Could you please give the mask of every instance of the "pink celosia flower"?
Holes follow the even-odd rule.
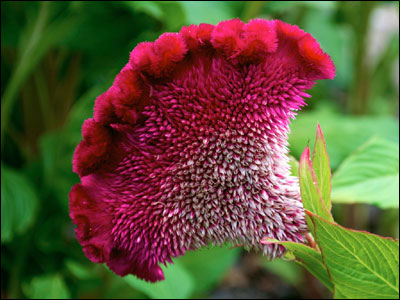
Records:
[[[309,96],[303,91],[312,87],[316,79],[334,78],[334,66],[329,56],[322,51],[314,38],[297,27],[278,21],[252,20],[247,24],[235,19],[222,22],[215,26],[207,24],[184,26],[179,33],[165,33],[154,42],[140,43],[131,53],[130,60],[117,76],[111,88],[97,98],[93,118],[85,121],[82,130],[83,140],[76,149],[73,161],[73,170],[80,175],[82,183],[76,184],[70,192],[70,216],[77,226],[76,235],[87,257],[95,262],[104,262],[118,275],[134,274],[146,280],[155,281],[165,279],[159,263],[172,262],[171,258],[212,243],[218,245],[229,242],[260,250],[271,258],[282,256],[283,248],[277,245],[264,245],[259,242],[263,237],[302,242],[306,226],[297,180],[290,175],[287,155],[287,137],[289,120],[304,103],[303,98]]]

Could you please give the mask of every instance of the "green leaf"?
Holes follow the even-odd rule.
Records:
[[[1,242],[9,242],[15,234],[21,234],[25,232],[33,222],[35,217],[38,203],[37,195],[33,185],[31,183],[24,175],[2,164],[1,169]]]
[[[159,282],[153,283],[138,279],[138,278],[132,275],[124,277],[125,281],[134,288],[142,292],[148,296],[153,299],[159,298],[166,299],[178,299],[189,298],[193,290],[194,286],[193,280],[191,276],[179,262],[175,261],[175,263],[167,267],[161,266],[164,272],[165,280]]]
[[[278,14],[287,13],[287,12],[295,9],[297,10],[303,8],[301,7],[306,7],[320,9],[331,10],[335,5],[334,1],[277,1],[272,4],[268,6],[268,10],[276,14]]]
[[[277,275],[287,282],[295,286],[301,283],[302,277],[301,273],[302,269],[298,264],[302,265],[298,260],[296,265],[295,261],[290,261],[282,259],[275,259],[271,261],[265,260],[263,262],[263,266],[270,272]]]
[[[81,280],[89,279],[94,276],[93,275],[93,274],[90,269],[89,269],[84,265],[78,262],[71,259],[70,259],[65,262],[66,267],[71,274],[75,277]]]
[[[324,137],[329,143],[328,152],[332,171],[338,168],[341,162],[355,150],[374,136],[378,136],[394,142],[399,142],[399,123],[395,118],[389,117],[361,116],[363,117],[353,116],[347,116],[324,109],[319,109],[312,112],[303,112],[296,117],[291,126],[291,132],[289,136],[290,153],[297,159],[299,159],[306,145],[308,140],[315,138],[310,136],[310,132],[314,132],[316,120],[324,130]]]
[[[314,249],[304,244],[292,242],[279,242],[295,255],[296,259],[295,261],[307,269],[312,275],[318,279],[331,291],[333,291],[333,285],[329,277],[329,275],[324,264],[322,260],[321,253]]]
[[[68,290],[62,277],[58,274],[54,275],[48,275],[41,277],[35,277],[31,282],[30,286],[24,286],[24,291],[30,299],[69,299],[70,295]]]
[[[336,76],[335,80],[336,84],[347,87],[348,86],[348,82],[352,80],[354,65],[352,62],[354,53],[351,48],[354,32],[347,26],[341,23],[337,23],[333,21],[334,17],[333,13],[337,4],[333,2],[329,3],[334,7],[328,8],[327,1],[320,1],[320,4],[310,8],[305,15],[303,29],[311,34],[319,43],[322,49],[329,54],[335,63],[336,71]],[[303,2],[308,2],[316,5],[319,1],[300,1]]]
[[[55,3],[47,2],[40,2],[40,11],[34,24],[28,23],[21,36],[19,44],[17,63],[11,75],[1,100],[1,140],[3,141],[4,134],[7,126],[20,88],[32,71],[49,49],[51,47],[60,42],[71,30],[77,26],[77,19],[73,18],[62,18],[58,19],[49,25],[48,22],[51,7]]]
[[[186,21],[186,14],[183,6],[181,2],[177,1],[155,1],[160,7],[161,11],[164,13],[163,18],[165,25],[165,30],[168,31],[179,31],[182,26],[185,25]]]
[[[366,203],[375,205],[382,208],[399,207],[398,198],[399,200],[399,148],[398,144],[379,138],[373,138],[350,155],[341,165],[335,173],[333,177],[333,185],[332,200],[336,202],[345,203]]]
[[[321,195],[315,175],[309,158],[310,154],[309,147],[306,147],[300,159],[299,168],[299,176],[300,190],[303,204],[304,208],[313,212],[329,220],[333,220],[331,215],[324,203],[321,197]],[[307,224],[312,232],[313,225],[310,219],[307,216]]]
[[[163,15],[163,11],[161,9],[159,5],[158,5],[153,1],[120,1],[121,4],[126,6],[135,11],[136,12],[143,12],[154,18],[158,20],[162,20]]]
[[[274,243],[282,245],[289,251],[285,256],[289,257],[294,256],[296,262],[306,268],[312,275],[318,279],[331,291],[333,291],[333,286],[326,268],[323,262],[322,257],[320,252],[306,245],[305,244],[287,241],[281,241],[274,239],[270,239],[268,238],[261,241],[261,243],[265,244],[269,244]]]
[[[52,193],[55,199],[58,199],[61,206],[68,212],[68,195],[72,186],[78,179],[77,175],[72,172],[71,161],[75,147],[79,143],[80,137],[79,132],[77,132],[78,139],[74,138],[73,134],[64,129],[63,129],[47,133],[40,137],[39,143],[43,173],[43,183],[48,187],[48,191]]]
[[[230,246],[225,246],[219,247],[216,246],[208,248],[204,248],[194,251],[190,251],[178,259],[179,262],[183,264],[193,277],[196,283],[194,287],[194,292],[203,292],[208,290],[217,283],[217,282],[227,270],[230,267],[237,261],[241,252],[241,248],[230,249]]]
[[[56,199],[58,199],[63,208],[68,212],[68,195],[72,185],[79,180],[78,176],[72,172],[71,162],[76,145],[82,140],[81,129],[83,121],[91,116],[93,112],[93,107],[94,99],[106,89],[106,86],[111,84],[108,83],[96,85],[90,89],[77,100],[72,107],[66,123],[64,127],[55,131],[49,132],[40,137],[39,142],[41,160],[43,171],[43,179],[44,185],[48,187],[48,191],[52,193]]]
[[[322,253],[323,260],[330,274],[335,287],[335,299],[341,299],[345,298],[354,299],[399,299],[399,241],[389,238],[385,238],[365,232],[348,229],[325,220],[307,210],[307,215],[312,219],[314,226],[316,239]]]
[[[218,22],[229,19],[234,17],[234,14],[232,10],[232,5],[231,5],[225,1],[201,1],[203,2],[195,1],[179,1],[183,8],[187,19],[187,24],[193,24],[208,23],[216,25]]]
[[[331,172],[330,168],[329,159],[323,134],[319,124],[317,126],[317,131],[315,143],[313,152],[312,165],[313,169],[315,173],[319,188],[321,193],[322,199],[324,201],[325,205],[329,212],[331,211],[331,201],[330,197],[331,191]]]

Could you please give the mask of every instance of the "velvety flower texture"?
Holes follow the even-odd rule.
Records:
[[[210,244],[218,245],[228,242],[259,250],[271,258],[283,255],[283,247],[276,245],[264,245],[259,242],[265,237],[302,242],[306,227],[297,179],[290,175],[287,154],[287,137],[289,120],[304,103],[303,97],[308,97],[304,90],[311,88],[317,79],[334,78],[335,71],[333,63],[314,38],[297,27],[276,20],[270,21],[256,19],[246,23],[234,18],[215,25],[204,24],[183,27],[179,33],[165,33],[154,42],[140,43],[131,53],[129,61],[117,76],[112,86],[95,100],[94,117],[85,121],[82,130],[83,139],[76,149],[73,160],[73,170],[81,176],[81,183],[75,185],[70,192],[70,215],[76,227],[76,235],[86,256],[94,262],[105,263],[118,275],[133,274],[150,282],[165,279],[159,263],[172,262],[171,258]]]

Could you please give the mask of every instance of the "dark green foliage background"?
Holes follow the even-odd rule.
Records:
[[[333,172],[355,150],[375,135],[398,145],[399,134],[398,115],[398,76],[399,32],[398,26],[384,42],[368,38],[369,29],[375,22],[374,14],[385,9],[399,15],[398,2],[384,1],[369,2],[243,1],[194,2],[190,1],[34,2],[1,1],[1,256],[1,298],[98,298],[181,297],[207,297],[220,284],[222,276],[240,259],[242,249],[216,248],[190,253],[178,260],[178,267],[171,270],[169,285],[149,290],[131,277],[123,279],[113,274],[104,266],[91,263],[84,255],[74,235],[74,227],[68,215],[68,194],[72,185],[80,180],[72,171],[72,157],[74,149],[81,139],[80,129],[84,120],[92,116],[94,99],[110,86],[115,76],[128,60],[130,51],[141,41],[153,41],[165,31],[178,31],[183,25],[217,22],[236,17],[246,21],[252,18],[281,19],[311,33],[335,62],[337,73],[335,80],[319,82],[313,90],[307,106],[293,123],[289,142],[291,154],[298,159],[309,140],[314,141],[316,124],[318,120],[324,132]],[[378,233],[387,236],[398,237],[398,209],[381,209],[364,204],[334,204],[335,219],[341,224]],[[287,262],[279,261],[265,264],[265,268],[296,288],[302,284],[302,271]],[[367,48],[381,42],[382,52],[370,59]],[[174,282],[186,282],[186,289],[182,288],[174,286]]]

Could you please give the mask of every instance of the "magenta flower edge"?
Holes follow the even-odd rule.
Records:
[[[290,120],[305,103],[303,97],[310,97],[303,91],[311,88],[317,79],[332,79],[336,73],[333,63],[314,38],[297,27],[275,20],[269,21],[257,19],[244,23],[236,18],[215,25],[203,24],[183,27],[179,33],[165,33],[154,42],[143,42],[132,50],[129,61],[117,76],[112,86],[96,99],[93,118],[86,120],[82,128],[83,139],[77,147],[73,159],[73,170],[80,175],[81,182],[72,187],[70,194],[70,215],[76,227],[76,236],[86,256],[94,262],[105,263],[118,275],[132,274],[151,282],[165,279],[159,264],[172,263],[172,258],[210,244],[219,245],[228,242],[261,251],[271,259],[282,255],[285,249],[279,245],[262,245],[261,239],[268,237],[284,241],[303,242],[307,228],[297,178],[290,176],[287,154],[287,138]]]

